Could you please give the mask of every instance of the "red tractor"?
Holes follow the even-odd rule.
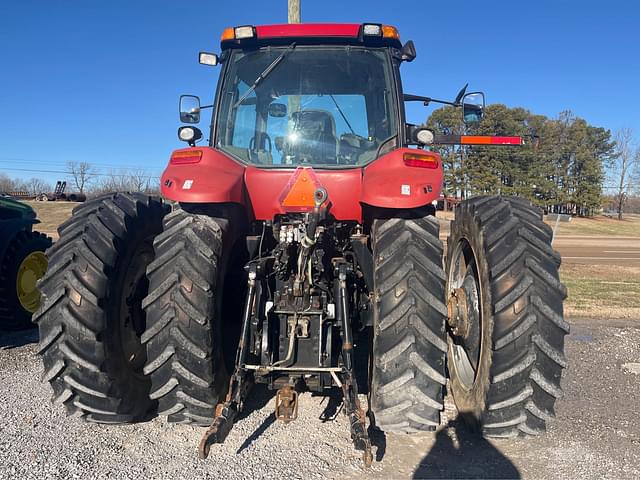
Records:
[[[50,267],[40,286],[45,301],[33,319],[39,324],[45,379],[52,384],[55,401],[64,404],[70,414],[95,422],[118,423],[142,420],[157,413],[175,422],[211,425],[200,444],[200,455],[206,457],[212,443],[223,442],[256,382],[276,391],[276,417],[288,422],[296,416],[299,391],[323,392],[340,388],[354,443],[372,461],[366,418],[357,393],[369,393],[369,422],[385,432],[433,431],[440,423],[446,381],[461,415],[493,438],[542,433],[561,394],[560,377],[566,362],[563,351],[568,326],[563,317],[565,290],[557,275],[561,257],[551,248],[551,229],[542,222],[540,211],[524,199],[495,196],[476,197],[459,203],[447,244],[446,267],[433,203],[441,194],[443,175],[442,159],[428,147],[439,144],[521,144],[519,137],[442,136],[405,122],[404,101],[438,102],[460,107],[466,123],[482,119],[484,94],[462,92],[451,102],[403,93],[399,67],[417,56],[412,41],[402,45],[396,28],[378,24],[236,26],[223,31],[220,55],[200,53],[200,63],[222,67],[213,105],[201,106],[198,97],[182,96],[180,114],[184,123],[198,123],[202,108],[212,108],[209,138],[204,146],[196,146],[203,133],[194,126],[181,126],[178,137],[190,146],[173,152],[161,180],[162,194],[172,205],[149,195],[113,193],[75,208],[73,217],[59,228],[60,240],[48,251]]]

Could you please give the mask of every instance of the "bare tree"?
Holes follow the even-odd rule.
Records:
[[[640,161],[640,147],[634,151],[634,141],[632,128],[624,128],[616,133],[617,156],[614,162],[614,176],[616,183],[616,205],[618,216],[618,220],[622,220],[625,203],[638,177]]]
[[[11,178],[4,173],[0,173],[0,193],[11,193],[24,192],[28,190],[28,184],[22,180]]]
[[[117,171],[111,170],[98,181],[92,188],[92,193],[96,194],[112,192],[135,192],[154,193],[159,190],[159,179],[151,175],[143,169],[123,169]]]
[[[149,175],[146,171],[141,169],[133,170],[128,172],[128,177],[127,179],[130,186],[131,191],[141,192],[145,192],[149,190],[151,179]]]
[[[28,190],[31,195],[37,195],[41,193],[51,192],[52,188],[51,184],[40,178],[34,178],[36,177],[30,179],[27,183]]]
[[[3,173],[0,173],[0,193],[6,193],[14,191],[14,183],[12,179]]]
[[[67,165],[70,176],[76,188],[80,193],[84,193],[85,188],[92,178],[96,176],[96,172],[93,166],[88,162],[80,162],[70,161]]]

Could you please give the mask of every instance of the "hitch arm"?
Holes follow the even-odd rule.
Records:
[[[367,431],[364,412],[359,401],[357,384],[354,373],[353,342],[347,290],[347,275],[350,265],[345,262],[339,262],[336,266],[336,272],[338,276],[337,297],[338,303],[336,311],[336,315],[342,326],[342,353],[344,368],[342,385],[345,414],[349,417],[351,438],[356,449],[363,451],[363,460],[366,467],[371,466],[373,458],[371,450],[371,443]]]
[[[250,264],[248,276],[248,291],[243,313],[242,331],[237,352],[235,369],[230,381],[228,393],[225,402],[217,405],[214,419],[200,441],[198,451],[200,459],[206,459],[209,454],[211,445],[217,443],[223,443],[231,429],[243,405],[246,396],[251,386],[248,376],[248,371],[245,367],[250,334],[250,327],[252,308],[255,303],[256,291],[256,280],[261,269],[259,264]]]

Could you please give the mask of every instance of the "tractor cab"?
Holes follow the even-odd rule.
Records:
[[[405,102],[439,103],[461,107],[463,119],[468,123],[479,122],[483,115],[485,95],[481,92],[466,92],[466,85],[452,101],[403,93],[399,66],[417,58],[413,41],[402,42],[395,26],[368,24],[292,24],[227,28],[221,35],[221,54],[200,52],[200,64],[221,67],[214,103],[201,106],[198,96],[184,95],[180,97],[180,120],[193,125],[200,122],[202,110],[212,109],[208,143],[204,146],[202,131],[194,126],[181,126],[177,135],[191,147],[175,151],[161,179],[162,194],[175,201],[186,203],[227,203],[243,205],[250,220],[273,221],[292,210],[309,212],[315,206],[309,194],[301,204],[285,206],[277,200],[286,197],[299,169],[313,169],[314,187],[325,187],[333,206],[330,213],[338,220],[362,222],[369,208],[415,208],[430,204],[440,196],[443,172],[439,155],[423,147],[436,144],[485,143],[489,137],[441,136],[422,127],[405,123]],[[520,137],[500,137],[499,143],[520,144]]]
[[[297,24],[266,27],[241,27],[226,30],[222,37],[222,53],[219,58],[209,54],[205,59],[223,63],[211,128],[211,145],[243,163],[267,167],[280,167],[306,165],[322,168],[350,167],[367,164],[400,144],[402,105],[397,69],[402,57],[399,36],[395,28],[376,25],[306,25],[304,29]]]
[[[202,64],[223,64],[211,124],[210,145],[244,164],[266,167],[311,166],[315,168],[350,168],[366,165],[388,152],[414,142],[406,136],[402,90],[399,75],[401,61],[412,61],[416,54],[411,41],[402,46],[398,32],[394,27],[375,24],[313,25],[242,26],[225,30],[222,37],[220,56],[204,53],[200,56]],[[183,96],[181,100],[181,118],[187,123],[198,122],[200,108],[197,97]]]

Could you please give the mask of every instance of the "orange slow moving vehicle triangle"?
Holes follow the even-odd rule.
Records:
[[[281,205],[287,209],[292,210],[306,210],[314,207],[314,192],[320,185],[312,168],[298,167],[285,187],[281,195],[280,200]]]

